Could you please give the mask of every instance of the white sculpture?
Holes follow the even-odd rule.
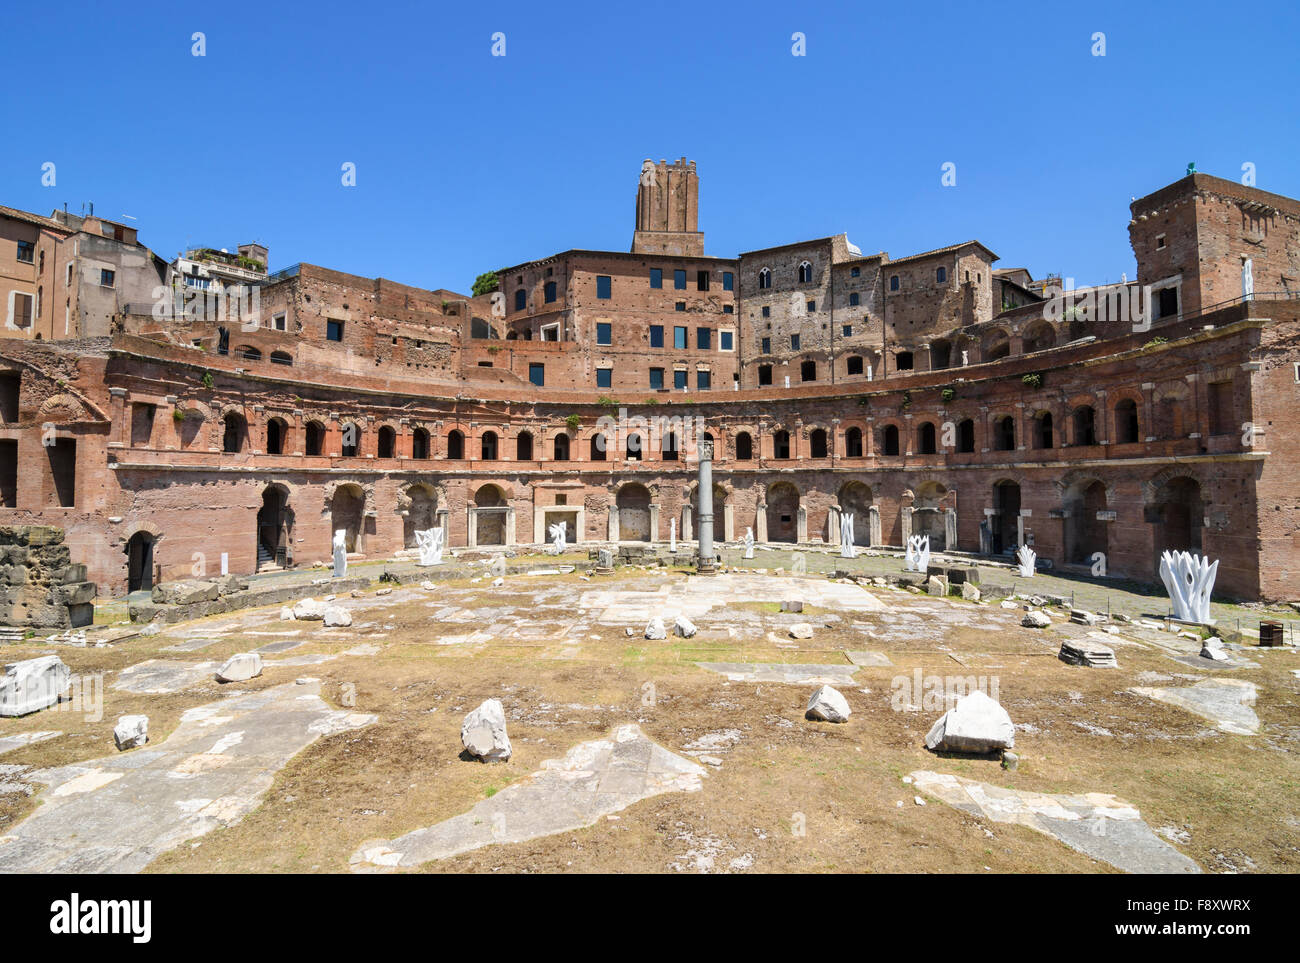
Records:
[[[1020,569],[1020,575],[1023,577],[1033,577],[1036,558],[1036,553],[1026,545],[1022,545],[1017,552],[1017,557]]]
[[[747,527],[743,540],[744,544],[744,550],[743,559],[751,559],[755,558],[754,551],[754,539],[752,527]]]
[[[1210,615],[1210,600],[1219,562],[1210,563],[1208,559],[1189,552],[1175,552],[1165,551],[1161,557],[1159,572],[1171,600],[1174,618],[1181,621],[1203,624],[1213,624]]]
[[[929,535],[913,535],[908,538],[905,560],[905,564],[908,571],[927,572],[930,556]]]
[[[415,535],[419,552],[419,566],[425,566],[437,565],[442,562],[444,534],[444,529],[440,527],[423,531],[416,531]]]
[[[854,535],[853,514],[841,513],[840,524],[840,534],[841,550],[840,557],[850,559],[857,557],[853,541]]]
[[[548,554],[557,555],[562,554],[566,548],[566,542],[567,522],[561,521],[549,526],[548,530],[551,542],[551,546],[548,550]]]
[[[670,521],[670,552],[675,554],[677,550],[676,543],[676,518],[672,518]]]
[[[346,553],[346,530],[341,529],[334,532],[333,547],[333,577],[340,578],[346,574],[347,564]]]

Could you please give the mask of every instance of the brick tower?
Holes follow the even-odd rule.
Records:
[[[703,233],[698,230],[698,178],[694,161],[688,162],[684,157],[671,164],[661,159],[657,165],[647,158],[643,163],[638,186],[636,209],[636,225],[631,253],[649,253],[688,256],[703,256]]]

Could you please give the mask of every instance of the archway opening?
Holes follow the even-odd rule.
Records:
[[[141,531],[131,536],[127,543],[126,550],[128,565],[128,592],[146,591],[152,589],[154,580],[154,557],[155,537],[152,533]]]
[[[796,543],[798,536],[798,511],[800,499],[799,491],[793,484],[786,482],[779,482],[770,487],[767,494],[767,534],[769,542],[781,542]]]
[[[256,571],[274,567],[285,568],[289,565],[291,515],[288,508],[288,493],[277,485],[267,485],[262,494],[262,505],[257,516]]]
[[[618,512],[619,534],[620,541],[651,541],[650,518],[650,506],[651,496],[649,490],[641,484],[633,483],[622,486],[616,497],[616,508]]]

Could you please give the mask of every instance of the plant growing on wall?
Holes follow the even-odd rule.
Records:
[[[473,283],[472,292],[474,296],[479,296],[497,291],[499,288],[499,278],[496,272],[491,271],[480,274]]]
[[[1043,382],[1043,376],[1039,373],[1030,373],[1022,376],[1022,383],[1027,387],[1034,389],[1042,388]]]
[[[912,405],[912,400],[910,390],[904,390],[902,397],[901,407],[906,410]]]
[[[945,403],[949,403],[956,397],[956,393],[954,389],[950,387],[944,387],[941,392],[941,400]]]
[[[619,402],[615,399],[603,395],[598,398],[598,404],[603,407],[611,408],[615,408],[619,406]]]
[[[214,384],[214,380],[212,374],[209,372],[205,372],[201,380],[203,387],[209,389],[213,388]]]
[[[581,417],[575,413],[567,416],[565,422],[569,429],[576,430],[581,426]]]
[[[174,422],[180,423],[185,420],[186,415],[182,408],[177,407],[173,409],[172,415]]]
[[[1161,336],[1154,337],[1143,345],[1143,350],[1165,344],[1168,342],[1168,338]]]

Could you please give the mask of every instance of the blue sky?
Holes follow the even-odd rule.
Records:
[[[706,253],[720,256],[844,231],[867,254],[883,249],[896,257],[976,237],[1013,265],[1094,284],[1136,271],[1127,239],[1128,202],[1183,176],[1187,165],[1234,180],[1253,162],[1259,188],[1300,197],[1297,49],[1300,15],[1294,3],[796,4],[759,3],[398,4],[18,4],[9,9],[3,113],[9,135],[0,158],[0,204],[41,212],[91,201],[106,218],[134,217],[143,241],[167,257],[194,244],[229,248],[254,238],[270,246],[272,270],[300,261],[426,287],[466,291],[479,272],[572,248],[627,250],[631,240],[636,182],[642,159],[688,157],[698,162]],[[56,163],[56,187],[41,186],[41,164]],[[941,165],[956,164],[956,187],[941,186]],[[356,164],[356,187],[341,186],[343,163]],[[492,34],[506,36],[506,57],[491,57]],[[193,32],[205,33],[206,56],[191,56]],[[794,32],[806,35],[806,57],[791,56]],[[1097,31],[1105,32],[1106,56],[1091,55]]]

